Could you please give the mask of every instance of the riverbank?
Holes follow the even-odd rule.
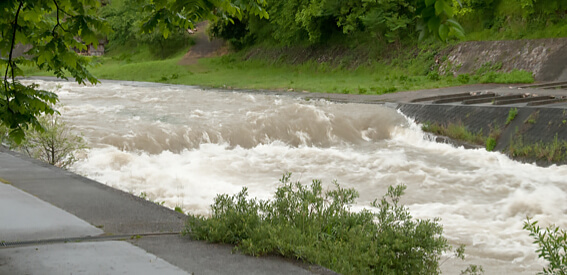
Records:
[[[284,91],[304,91],[322,93],[377,95],[406,91],[438,88],[485,83],[530,83],[534,81],[533,75],[527,71],[511,71],[501,70],[496,66],[485,67],[481,70],[470,72],[465,76],[439,73],[441,54],[446,45],[437,44],[417,46],[401,49],[392,48],[387,58],[375,59],[365,59],[365,55],[343,49],[332,48],[322,49],[299,48],[261,49],[257,48],[215,57],[200,58],[195,62],[183,63],[187,56],[191,57],[191,52],[182,51],[170,58],[162,59],[152,57],[147,46],[131,49],[118,49],[103,57],[93,57],[94,65],[90,72],[101,79],[154,82],[172,84],[194,85],[211,88],[279,90]],[[48,72],[26,69],[26,75],[49,76]],[[199,48],[197,43],[193,48]]]

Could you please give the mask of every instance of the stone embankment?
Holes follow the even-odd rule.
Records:
[[[461,43],[445,50],[438,56],[441,62],[440,67],[441,73],[463,74],[466,73],[472,74],[484,66],[498,64],[499,70],[504,72],[508,72],[515,69],[529,71],[533,73],[536,81],[552,81],[567,80],[567,38],[556,38],[554,39],[520,40],[500,41],[473,41]]]

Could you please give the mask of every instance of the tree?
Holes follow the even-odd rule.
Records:
[[[100,37],[112,31],[108,23],[98,15],[97,11],[101,4],[101,0],[0,0],[0,57],[0,68],[4,73],[0,84],[0,124],[9,128],[9,138],[19,144],[25,138],[25,130],[31,128],[41,132],[45,130],[38,119],[41,114],[51,115],[57,112],[53,107],[58,100],[57,94],[39,89],[37,85],[22,85],[17,78],[24,75],[21,66],[31,66],[53,73],[56,77],[66,79],[69,75],[82,85],[88,82],[95,84],[99,81],[88,70],[90,58],[78,55],[74,50],[85,50],[89,43],[97,47]],[[200,19],[228,15],[240,18],[244,11],[266,18],[268,13],[263,8],[266,4],[265,0],[138,0],[133,3],[135,8],[143,9],[148,15],[141,29],[145,32],[151,32],[158,29],[166,39],[173,30],[180,27],[187,29]],[[15,55],[16,47],[26,48],[22,55]]]
[[[25,131],[26,139],[19,144],[15,144],[12,140],[6,140],[10,148],[21,152],[31,157],[61,168],[67,168],[77,161],[76,153],[87,148],[86,141],[80,136],[73,133],[70,128],[61,119],[59,115],[55,114],[53,115],[45,115],[38,118],[40,124],[44,127],[44,131],[40,132],[32,129]],[[0,140],[7,135],[4,127],[0,127]]]
[[[33,66],[43,70],[52,72],[57,77],[67,79],[68,74],[79,83],[97,83],[98,81],[88,70],[90,59],[76,54],[75,49],[84,51],[89,44],[98,45],[99,35],[110,31],[109,27],[101,18],[97,17],[96,10],[101,5],[100,1],[94,0],[10,0],[0,2],[0,9],[2,13],[0,20],[0,68],[4,70],[0,91],[0,123],[10,128],[9,137],[19,144],[25,136],[25,131],[30,127],[38,131],[45,131],[37,117],[42,114],[53,114],[57,111],[52,107],[57,101],[57,95],[51,92],[38,89],[37,85],[22,85],[16,77],[23,76],[22,65]],[[17,46],[27,49],[24,53],[18,56],[13,53]]]
[[[235,33],[220,22],[213,26],[215,34],[239,42],[253,41],[255,37],[263,41],[270,39],[281,45],[304,44],[323,44],[330,39],[341,37],[346,40],[359,36],[370,37],[390,43],[409,39],[417,39],[416,28],[422,38],[431,35],[439,40],[446,41],[452,37],[462,38],[464,34],[462,27],[453,19],[453,0],[303,0],[292,0],[288,1],[270,1],[268,7],[269,18],[257,21],[257,17],[247,18],[245,13],[244,20],[238,19],[238,30],[247,29],[248,33],[239,32],[242,37],[235,37]]]

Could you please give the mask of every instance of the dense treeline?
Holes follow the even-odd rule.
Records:
[[[529,32],[544,29],[552,25],[565,24],[567,17],[567,1],[563,0],[291,0],[287,1],[270,0],[262,1],[269,16],[258,14],[258,10],[265,10],[260,7],[253,9],[243,7],[240,13],[231,16],[226,9],[216,9],[207,19],[214,21],[211,30],[212,35],[229,40],[236,49],[260,43],[283,46],[296,45],[361,44],[372,42],[385,44],[390,43],[409,42],[414,43],[424,37],[433,36],[442,41],[464,37],[464,32],[485,32],[484,36],[479,37],[471,36],[466,39],[514,39],[526,37]],[[159,53],[166,53],[166,45],[170,48],[180,47],[187,38],[182,27],[176,33],[173,28],[164,28],[174,33],[165,38],[158,27],[151,33],[140,31],[150,12],[136,7],[128,2],[117,0],[102,9],[101,15],[112,25],[114,32],[110,37],[111,44],[123,45],[129,43],[156,45]],[[167,22],[170,18],[158,18],[160,22]],[[226,0],[234,5],[238,1]],[[140,0],[138,4],[150,1]]]
[[[349,41],[364,39],[385,43],[404,41],[416,41],[425,35],[432,34],[440,40],[446,40],[452,37],[463,37],[462,30],[456,22],[460,22],[469,31],[479,31],[492,29],[498,31],[503,29],[514,28],[520,39],[522,29],[527,29],[533,24],[546,26],[566,21],[567,13],[567,1],[563,0],[358,0],[294,0],[284,1],[270,0],[268,4],[269,19],[261,19],[251,16],[246,16],[241,20],[234,20],[234,24],[224,21],[217,21],[212,30],[214,35],[230,40],[235,47],[242,47],[260,42],[281,45],[308,45],[334,43],[349,43]]]
[[[348,37],[363,36],[390,42],[398,41],[408,37],[414,37],[432,35],[443,41],[451,37],[463,37],[463,31],[459,24],[452,19],[454,11],[451,0],[380,0],[376,1],[360,0],[305,0],[275,1],[268,1],[268,9],[269,19],[261,19],[254,17],[245,17],[241,20],[235,20],[234,24],[218,21],[212,30],[214,35],[229,39],[236,46],[248,45],[260,41],[270,41],[277,44],[286,45],[308,44],[309,45],[326,43],[330,41],[344,40]]]
[[[155,56],[159,58],[165,58],[183,49],[191,42],[187,30],[194,28],[196,24],[203,20],[220,21],[226,21],[230,18],[240,19],[243,14],[263,18],[268,16],[264,8],[266,0],[200,0],[196,1],[176,0],[167,1],[153,0],[137,0],[133,1],[121,0],[114,0],[100,9],[99,16],[105,19],[111,25],[113,32],[108,35],[110,49],[123,46],[132,47],[147,45]]]
[[[485,32],[485,36],[475,37],[469,39],[519,39],[527,37],[532,38],[537,38],[565,36],[564,30],[558,33],[544,33],[546,29],[556,26],[567,26],[567,1],[563,0],[460,0],[461,5],[457,5],[456,16],[469,32]],[[542,33],[539,35],[529,35],[531,31]]]
[[[108,34],[109,46],[109,51],[118,46],[136,47],[143,45],[150,45],[150,52],[157,57],[162,58],[168,57],[176,51],[185,47],[190,43],[189,35],[184,29],[180,28],[173,29],[171,34],[165,37],[162,32],[158,29],[151,32],[143,32],[142,27],[151,11],[144,10],[126,1],[113,1],[112,4],[101,8],[100,15],[112,26],[113,32]]]

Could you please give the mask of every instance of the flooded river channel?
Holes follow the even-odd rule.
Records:
[[[86,138],[91,148],[83,159],[71,167],[76,173],[136,195],[145,193],[149,199],[160,202],[171,208],[178,206],[192,213],[207,214],[214,197],[220,193],[234,194],[247,185],[251,196],[266,199],[273,194],[283,173],[292,171],[294,179],[307,184],[313,179],[321,179],[326,187],[331,187],[334,178],[344,187],[353,187],[359,191],[360,197],[354,209],[365,207],[385,193],[389,185],[404,184],[409,187],[402,201],[416,218],[440,218],[447,237],[452,244],[467,244],[467,263],[482,264],[487,274],[532,274],[540,270],[544,263],[537,258],[532,240],[522,228],[526,216],[532,216],[543,224],[554,223],[567,228],[567,166],[553,166],[545,168],[513,161],[500,153],[465,149],[432,142],[419,127],[393,109],[371,104],[340,104],[323,101],[308,101],[286,96],[199,89],[194,87],[128,82],[106,81],[98,86],[81,86],[71,82],[37,81],[42,88],[56,91],[62,105],[59,109],[65,121]],[[442,268],[451,274],[462,267],[459,262],[451,260]]]

